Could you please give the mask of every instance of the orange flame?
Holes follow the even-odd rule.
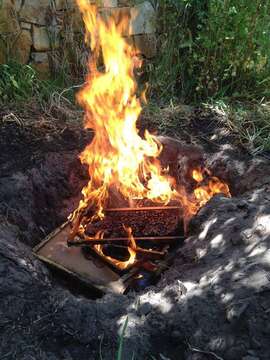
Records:
[[[194,190],[194,195],[197,201],[198,205],[199,209],[200,208],[208,202],[215,194],[222,193],[227,197],[231,197],[231,196],[228,185],[220,180],[216,177],[210,177],[210,179],[204,184],[200,184],[204,181],[204,177],[203,172],[202,172],[198,169],[194,169],[192,173],[192,176],[194,180],[198,183],[198,185]],[[210,175],[210,171],[207,171],[208,175]]]
[[[90,180],[82,191],[83,197],[78,208],[73,214],[73,223],[72,236],[79,232],[82,237],[86,228],[82,220],[88,217],[86,210],[90,209],[95,213],[91,220],[104,218],[103,210],[107,203],[110,189],[115,189],[130,203],[136,199],[147,199],[167,205],[172,199],[177,200],[183,209],[185,220],[189,219],[215,194],[221,192],[230,197],[228,186],[214,177],[205,179],[203,172],[197,169],[193,170],[192,177],[198,184],[192,196],[187,195],[183,187],[174,188],[174,183],[168,175],[167,169],[162,169],[158,157],[162,150],[162,146],[153,135],[146,131],[144,138],[140,137],[136,125],[137,120],[142,109],[134,76],[134,68],[141,66],[132,48],[121,36],[121,32],[129,26],[127,17],[123,17],[116,25],[113,18],[105,18],[99,14],[95,5],[90,5],[88,0],[77,0],[86,27],[86,41],[90,44],[91,52],[88,65],[89,71],[85,85],[77,96],[78,101],[85,109],[85,127],[93,129],[95,134],[94,139],[83,151],[80,156],[81,161],[88,166]],[[104,254],[102,245],[93,245],[93,249],[113,265],[122,270],[126,269],[136,261],[136,254],[140,249],[136,244],[131,228],[125,228],[129,241],[128,247],[129,259],[125,261],[120,261]],[[94,238],[103,238],[103,232],[98,232]],[[103,67],[99,66],[103,60]]]
[[[94,245],[93,247],[96,252],[102,257],[106,259],[106,261],[120,270],[124,270],[127,269],[135,263],[136,259],[136,248],[137,248],[135,240],[132,234],[132,230],[130,227],[126,228],[124,225],[124,228],[127,233],[130,245],[127,248],[129,254],[129,258],[125,261],[121,261],[114,258],[110,256],[104,254],[102,245]],[[101,239],[102,237],[103,239],[103,234],[99,233]]]
[[[121,36],[121,30],[128,25],[128,18],[124,18],[116,25],[113,18],[105,19],[98,13],[95,5],[89,5],[88,0],[76,0],[82,13],[86,29],[86,40],[91,39],[91,47],[92,53],[89,60],[89,73],[86,84],[77,97],[80,104],[86,109],[85,122],[85,127],[93,129],[95,133],[95,137],[82,153],[80,157],[81,161],[88,166],[91,179],[83,191],[84,198],[79,205],[79,209],[90,207],[96,209],[96,216],[102,217],[102,211],[108,197],[108,189],[113,185],[127,200],[147,198],[157,202],[168,203],[174,194],[170,178],[163,175],[159,162],[155,160],[162,150],[161,146],[153,136],[146,131],[144,139],[139,136],[136,122],[141,111],[140,101],[136,94],[137,86],[133,75],[134,65],[133,49]],[[104,70],[98,69],[97,64],[101,52],[104,64]]]

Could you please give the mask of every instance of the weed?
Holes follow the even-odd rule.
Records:
[[[184,102],[191,101],[195,102],[211,98],[217,99],[226,96],[231,96],[237,99],[243,99],[258,98],[269,95],[270,75],[270,64],[269,60],[270,50],[269,36],[270,30],[270,5],[269,1],[256,0],[252,1],[244,0],[228,0],[224,1],[216,0],[161,0],[158,7],[159,11],[160,53],[150,73],[152,87],[156,96],[170,98],[174,97],[181,98]]]
[[[31,66],[27,65],[21,65],[14,62],[9,63],[0,65],[0,103],[15,102],[20,102],[26,100],[34,94],[38,87],[38,82],[36,74],[34,70]]]
[[[6,64],[0,64],[0,104],[14,104],[34,100],[41,105],[50,102],[52,95],[56,93],[62,94],[64,89],[65,89],[65,98],[74,104],[75,98],[74,94],[75,92],[75,87],[65,88],[66,85],[66,81],[64,77],[58,76],[57,78],[45,80],[41,80],[34,69],[29,65],[20,64],[13,61]]]

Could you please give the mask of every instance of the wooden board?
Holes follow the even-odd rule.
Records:
[[[86,259],[81,250],[81,248],[72,247],[68,247],[67,244],[68,235],[70,230],[70,223],[65,223],[45,238],[45,240],[33,249],[34,254],[41,260],[49,265],[61,270],[66,273],[78,279],[87,286],[93,287],[105,292],[123,293],[128,285],[127,282],[127,277],[122,278],[103,262],[95,257]]]

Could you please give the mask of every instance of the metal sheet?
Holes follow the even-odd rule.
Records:
[[[93,258],[86,259],[80,248],[72,247],[68,247],[67,244],[68,235],[70,230],[70,223],[65,223],[48,236],[44,241],[33,249],[33,251],[38,258],[46,263],[63,271],[77,278],[85,284],[96,288],[104,292],[124,293],[126,286],[118,274],[113,271],[103,262],[93,257]]]

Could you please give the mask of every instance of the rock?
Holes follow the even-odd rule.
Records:
[[[5,34],[3,35],[10,33],[14,34],[20,32],[20,27],[15,7],[14,8],[13,2],[5,0],[1,3],[3,4],[0,3],[0,34]]]
[[[40,77],[44,78],[48,77],[48,76],[50,72],[50,67],[49,63],[48,54],[45,52],[35,52],[31,54],[32,58],[32,60],[31,64],[35,70],[39,73]]]
[[[30,56],[31,49],[32,43],[32,38],[31,34],[29,30],[22,30],[16,42],[16,46],[14,48],[14,55],[19,62],[23,64],[27,64],[29,60]]]
[[[99,6],[106,8],[106,7],[108,8],[113,7],[117,7],[118,3],[117,5],[117,0],[99,0],[98,3]]]
[[[134,42],[136,51],[140,54],[144,55],[148,59],[152,58],[156,55],[157,49],[157,42],[155,34],[144,34],[140,35],[134,35]]]
[[[260,360],[258,357],[250,355],[249,355],[242,357],[242,360]]]
[[[55,6],[56,10],[75,9],[73,8],[77,7],[76,0],[55,0]]]
[[[131,6],[132,5],[132,1],[130,0],[118,0],[118,6],[122,7],[123,6]]]
[[[21,24],[21,28],[27,30],[31,30],[31,25],[32,27],[31,23],[23,22],[19,23]]]
[[[130,12],[131,16],[130,26],[129,31],[129,35],[146,34],[151,34],[155,33],[155,29],[156,13],[152,5],[149,1],[144,2],[133,7],[132,7]]]
[[[76,9],[70,9],[66,11],[65,12],[63,19],[64,23],[64,28],[68,29],[72,29],[73,32],[82,32],[84,28],[84,25],[82,17],[80,12],[77,7]]]
[[[21,6],[22,0],[2,0],[0,3],[0,8],[11,7],[17,12],[20,10]]]
[[[178,330],[174,330],[174,332],[173,330],[171,334],[172,338],[173,338],[177,340],[182,340],[183,336],[183,334]]]
[[[51,49],[48,33],[46,27],[41,27],[34,25],[33,28],[33,46],[36,51],[47,51]]]
[[[36,24],[42,25],[46,25],[46,16],[48,8],[51,2],[50,0],[26,0],[22,3],[22,7],[19,14],[21,19],[26,22],[30,22]]]

